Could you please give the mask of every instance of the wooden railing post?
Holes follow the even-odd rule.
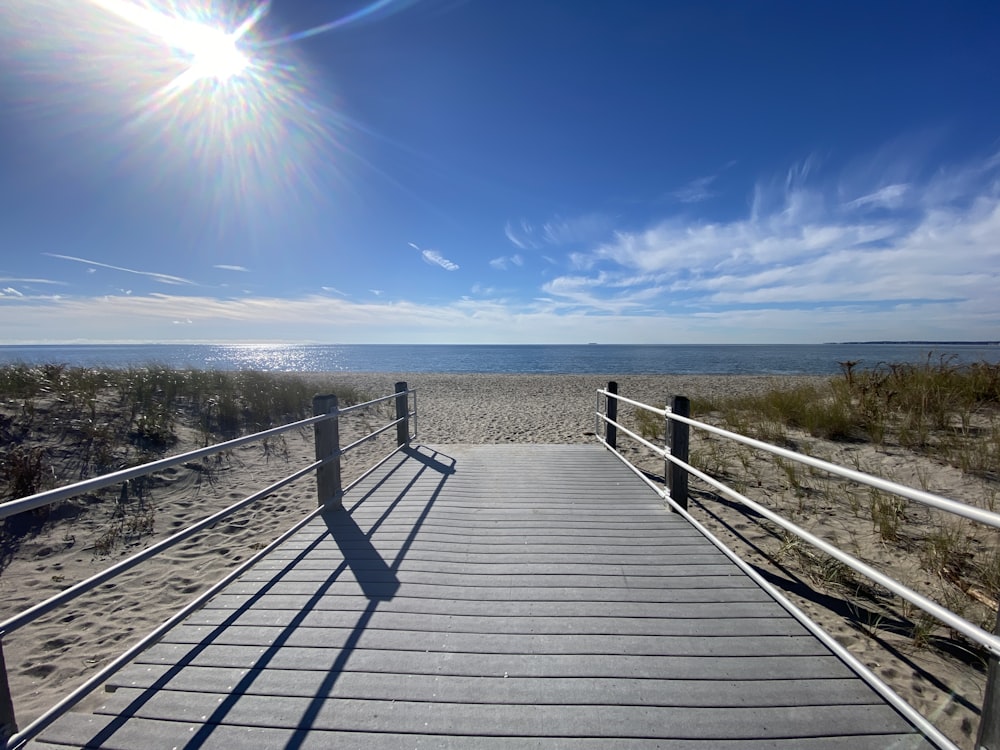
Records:
[[[1000,659],[995,654],[990,656],[988,664],[985,691],[976,743],[977,750],[1000,750],[1000,685],[997,684],[1000,679]],[[1000,635],[1000,610],[998,610],[997,618],[993,631],[995,635]]]
[[[340,443],[339,437],[338,400],[336,395],[318,395],[313,398],[313,415],[333,414],[333,418],[314,424],[315,455],[317,460],[327,460],[317,470],[317,487],[319,504],[334,509],[342,508],[343,489],[342,489]]]
[[[2,640],[0,640],[0,741],[6,741],[17,732],[13,702],[9,684],[3,650]]]
[[[616,449],[617,429],[614,423],[617,419],[618,401],[616,398],[606,397],[606,415],[609,421],[605,423],[605,439],[607,443],[612,449]],[[614,394],[618,394],[618,383],[614,381],[610,381],[607,387],[608,392]]]
[[[671,455],[687,464],[689,457],[689,425],[667,417],[666,434],[668,438],[668,447]],[[688,472],[682,467],[678,466],[672,462],[668,461],[665,467],[665,475],[667,479],[669,495],[676,503],[686,510],[688,506]],[[672,396],[671,401],[671,413],[685,417],[690,417],[690,401],[684,396]]]
[[[408,387],[407,383],[404,381],[395,383],[395,391],[396,395],[395,402],[396,420],[402,420],[397,426],[397,445],[401,446],[409,444],[409,429]]]

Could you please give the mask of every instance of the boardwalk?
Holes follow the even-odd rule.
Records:
[[[45,731],[39,744],[127,748],[721,748],[930,748],[913,727],[685,521],[664,510],[660,500],[608,452],[595,446],[448,446],[402,453],[345,498],[348,511],[326,512],[114,677],[96,714],[69,713]]]

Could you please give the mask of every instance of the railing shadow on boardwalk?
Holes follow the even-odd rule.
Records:
[[[368,602],[335,659],[286,745],[289,750],[300,747],[319,711],[344,669],[380,602],[391,600],[399,588],[397,572],[422,525],[449,477],[455,473],[455,461],[441,452],[423,448],[406,447],[400,453],[401,458],[350,508],[324,509],[320,515],[327,528],[229,616],[217,625],[94,737],[89,740],[89,744],[99,745],[109,740],[119,729],[176,676],[210,646],[280,582],[292,570],[327,538],[333,538],[342,552],[343,560],[317,588],[302,608],[252,665],[184,746],[192,750],[201,747],[287,642],[314,608],[346,571],[350,570]],[[372,535],[388,519],[420,477],[429,471],[441,475],[393,562],[385,561],[371,542]],[[398,493],[380,517],[365,532],[355,522],[351,514],[392,477],[409,460],[424,464]]]

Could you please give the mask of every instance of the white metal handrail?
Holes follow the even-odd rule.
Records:
[[[59,717],[74,706],[93,690],[155,642],[172,627],[200,607],[230,583],[302,528],[324,509],[320,506],[313,510],[265,547],[230,571],[220,580],[203,592],[122,654],[106,665],[47,711],[8,740],[6,746],[10,750],[20,747],[26,742],[37,735]],[[345,488],[345,492],[359,483],[398,452],[406,446],[397,446],[394,450],[371,466]],[[273,485],[267,489],[276,490],[277,486]]]
[[[110,579],[131,569],[140,563],[160,553],[241,509],[267,496],[302,477],[326,463],[336,459],[406,420],[401,417],[336,451],[335,455],[313,462],[271,485],[186,528],[25,610],[0,622],[0,639],[56,608],[72,600]],[[24,500],[31,501],[44,497],[47,504],[93,489],[97,486],[103,487],[123,481],[122,474],[129,473],[129,479],[145,475],[199,457],[213,454],[230,447],[256,441],[293,428],[311,425],[336,418],[340,415],[402,395],[397,393],[391,395],[247,436],[169,458],[147,463],[130,469],[78,483],[59,489],[30,496]],[[34,503],[28,503],[27,508],[42,507]],[[0,508],[16,504],[21,501],[13,501]],[[64,493],[70,490],[76,490],[68,495]],[[106,481],[114,476],[115,482]]]
[[[841,645],[765,580],[748,564],[716,538],[687,512],[687,474],[693,475],[728,497],[740,503],[923,610],[984,648],[990,655],[976,746],[983,749],[1000,747],[1000,615],[994,633],[990,633],[779,515],[688,463],[688,429],[692,427],[882,490],[994,527],[1000,527],[1000,515],[937,495],[869,475],[700,422],[688,417],[688,399],[674,396],[672,408],[661,409],[617,395],[617,383],[611,382],[606,390],[598,390],[595,429],[596,438],[608,448],[676,511],[698,528],[738,566],[759,584],[833,651],[854,667],[856,672],[942,748],[956,746]],[[666,448],[654,444],[620,424],[616,419],[619,401],[662,416],[667,421]],[[619,431],[668,461],[664,489],[629,461],[616,447]],[[602,400],[608,415],[600,413]],[[605,428],[604,438],[600,435],[602,422]]]
[[[758,513],[923,610],[980,645],[992,654],[1000,655],[1000,637],[988,632],[920,594],[770,510],[675,456],[670,451],[652,443],[617,422],[613,422],[598,411],[598,418],[635,440],[672,464],[679,466],[729,497]],[[621,397],[606,390],[599,390],[600,394],[607,398],[614,398],[680,422],[822,469],[836,469],[833,473],[925,503],[924,495],[934,499],[933,506],[979,521],[978,514],[958,513],[954,506],[972,507],[951,500],[927,493],[780,448],[688,418],[673,414],[669,409],[660,409]],[[1000,526],[1000,515],[982,511],[994,521],[989,525]],[[627,462],[617,449],[601,441]],[[661,496],[669,497],[669,493],[657,489]]]
[[[266,487],[207,517],[43,601],[0,622],[0,657],[4,637],[91,590],[218,522],[228,516],[327,464],[337,462],[337,487],[332,496],[338,503],[343,491],[339,486],[339,461],[343,455],[394,427],[402,425],[398,444],[395,450],[376,464],[378,466],[416,437],[409,432],[409,420],[416,417],[415,390],[408,388],[405,383],[398,383],[395,393],[341,409],[335,406],[329,412],[239,438],[51,490],[0,505],[0,519],[43,506],[80,494],[113,485],[242,445],[261,440],[296,428],[336,421],[342,415],[390,400],[396,400],[396,419],[344,447],[334,444],[330,453]],[[6,716],[5,702],[10,700],[7,674],[0,674],[0,731],[13,722],[13,717]],[[33,724],[34,732],[21,731],[5,742],[5,747],[14,748],[52,721],[54,716],[42,723],[40,719]],[[41,718],[63,707],[77,702],[76,693],[82,691],[82,687]],[[144,649],[154,636],[162,632],[162,626],[127,653],[133,654],[140,644]],[[414,394],[414,410],[408,410],[409,395]],[[116,669],[124,662],[122,657],[109,664]],[[96,675],[84,685],[95,684]],[[205,601],[203,595],[195,601]],[[1,731],[0,740],[6,736]],[[367,475],[374,467],[361,476]]]
[[[323,414],[202,448],[96,477],[0,504],[0,520],[16,514],[39,508],[71,497],[100,489],[198,459],[209,456],[301,427],[307,427],[333,418],[335,414]]]
[[[0,504],[0,520],[16,514],[39,508],[84,493],[94,491],[158,471],[212,455],[296,429],[310,426],[395,398],[401,394],[394,393],[344,408],[338,408],[337,412],[318,415],[227,441],[126,469],[121,470]],[[415,395],[415,391],[411,389],[405,393]],[[343,448],[344,453],[354,446]]]
[[[933,739],[940,748],[959,749],[926,718],[890,688],[864,664],[818,624],[789,600],[751,565],[717,538],[713,533],[666,493],[642,471],[632,464],[619,452],[599,436],[598,440],[607,447],[642,481],[663,498],[672,510],[683,517],[741,570],[771,596],[808,630],[846,663],[867,683],[910,720],[928,737]]]
[[[686,417],[672,413],[669,409],[661,409],[619,396],[600,389],[599,394],[633,405],[664,417],[749,446],[761,450],[894,494],[901,496],[932,507],[1000,529],[1000,514],[953,500],[945,497],[897,483],[777,446]]]
[[[133,568],[140,563],[168,549],[178,543],[215,524],[220,520],[293,482],[317,468],[323,461],[315,461],[267,487],[213,514],[105,569],[96,574],[9,618],[0,622],[0,639],[62,605],[95,588],[99,585]]]

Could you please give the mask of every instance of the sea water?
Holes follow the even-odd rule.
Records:
[[[937,344],[714,345],[260,345],[165,344],[159,345],[68,345],[0,346],[0,363],[48,363],[119,368],[155,364],[181,368],[234,370],[293,371],[605,374],[805,374],[828,375],[839,373],[844,362],[857,362],[859,368],[875,367],[881,363],[1000,362],[1000,345]]]

